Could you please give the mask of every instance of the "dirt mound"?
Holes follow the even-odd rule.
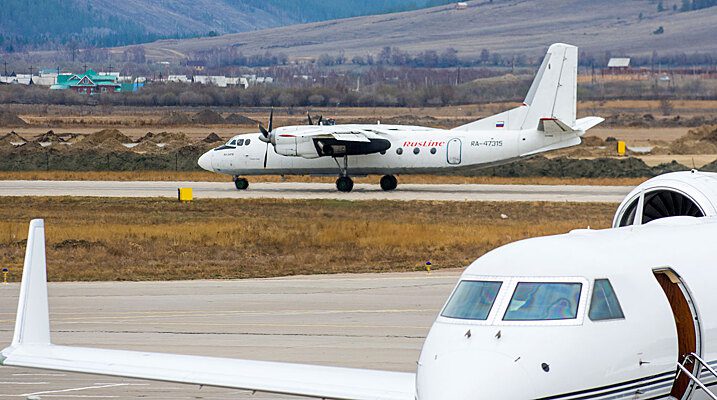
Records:
[[[41,135],[36,136],[33,140],[34,142],[41,143],[45,143],[49,142],[53,143],[64,142],[64,141],[59,135],[55,134],[53,130],[50,130],[45,133]]]
[[[701,116],[697,116],[686,118],[679,115],[673,116],[657,116],[650,114],[639,115],[627,113],[621,113],[608,116],[602,126],[611,127],[632,127],[641,128],[664,127],[697,127],[709,124],[717,124],[717,118],[710,118]]]
[[[13,131],[11,131],[11,132],[1,137],[0,138],[0,144],[9,144],[24,143],[29,142],[23,138]]]
[[[537,176],[572,178],[650,177],[669,172],[686,170],[690,169],[676,162],[650,167],[641,160],[633,157],[621,158],[576,159],[564,157],[548,158],[540,156],[531,159],[491,168],[466,171],[465,175],[472,176],[526,177]]]
[[[88,135],[81,141],[78,143],[84,147],[95,147],[103,144],[107,142],[128,143],[132,143],[133,140],[116,129],[105,129]]]
[[[206,109],[194,115],[191,119],[193,123],[204,124],[225,124],[226,122],[224,118],[220,114],[209,109]]]
[[[144,140],[139,144],[129,149],[132,151],[139,153],[156,153],[161,152],[162,148],[157,145],[157,143],[151,140]]]
[[[156,143],[165,143],[177,141],[187,142],[188,140],[186,134],[179,132],[168,132],[164,131],[164,132],[157,133],[149,132],[136,141],[139,143],[146,141],[150,141]]]
[[[589,147],[605,146],[605,141],[601,138],[594,136],[586,136],[582,138],[582,144]]]
[[[201,142],[206,143],[211,143],[224,142],[224,139],[215,133],[213,132],[208,135],[208,136],[204,138]]]
[[[667,149],[669,153],[667,154],[717,154],[717,126],[705,126],[703,127],[691,130],[684,136],[673,142]]]
[[[0,126],[11,127],[23,127],[29,125],[14,113],[7,111],[0,111]]]
[[[159,124],[166,125],[188,125],[192,123],[192,120],[186,114],[172,111],[166,116],[159,120]]]
[[[233,113],[225,118],[226,123],[237,125],[247,125],[256,126],[259,122],[250,118],[236,113]]]

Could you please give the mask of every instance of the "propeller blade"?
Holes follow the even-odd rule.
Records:
[[[260,131],[265,138],[268,138],[269,136],[269,130],[268,132],[260,122],[258,125]]]
[[[265,170],[267,166],[268,153],[269,145],[269,144],[267,141],[265,152],[264,163],[263,163]]]
[[[323,121],[323,116],[321,115],[320,114],[317,122],[317,125],[321,125],[322,119]]]
[[[313,125],[313,122],[310,114],[307,110],[308,125]]]
[[[274,111],[273,106],[271,109],[269,123],[268,131],[271,132],[272,132],[273,128],[273,117]]]

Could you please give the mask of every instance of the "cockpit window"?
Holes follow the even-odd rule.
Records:
[[[236,140],[234,139],[235,140],[231,140],[228,145],[232,146],[236,145]]]
[[[249,138],[245,139],[244,145],[245,144],[247,146],[250,144],[251,140],[252,139],[248,139]]]
[[[489,315],[502,284],[502,282],[492,281],[470,281],[466,280],[460,282],[441,315],[448,318],[475,320],[486,320]]]
[[[619,302],[611,284],[608,279],[595,279],[589,313],[589,318],[594,321],[614,319],[620,319],[625,318]]]
[[[505,321],[531,321],[576,319],[582,286],[582,283],[547,283],[519,282],[504,316]]]
[[[237,146],[243,146],[244,144],[244,139],[238,139],[237,142]]]

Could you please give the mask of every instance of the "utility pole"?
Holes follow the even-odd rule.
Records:
[[[7,62],[8,61],[4,60],[4,76],[8,76],[7,69]]]
[[[86,63],[83,65],[84,70],[84,74],[88,73],[87,72],[88,67]]]
[[[29,67],[30,75],[32,78],[34,67],[32,65]]]

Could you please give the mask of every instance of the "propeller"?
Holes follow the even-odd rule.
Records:
[[[272,106],[270,114],[268,126],[268,131],[261,122],[258,125],[261,134],[259,137],[260,140],[266,143],[265,155],[264,160],[264,169],[267,165],[269,144],[275,145],[276,141],[272,131],[273,131],[273,115],[274,111]]]
[[[307,114],[308,124],[310,125],[314,125],[313,120],[309,112],[307,110]],[[322,124],[323,116],[321,115],[319,115],[316,125],[320,125]]]

